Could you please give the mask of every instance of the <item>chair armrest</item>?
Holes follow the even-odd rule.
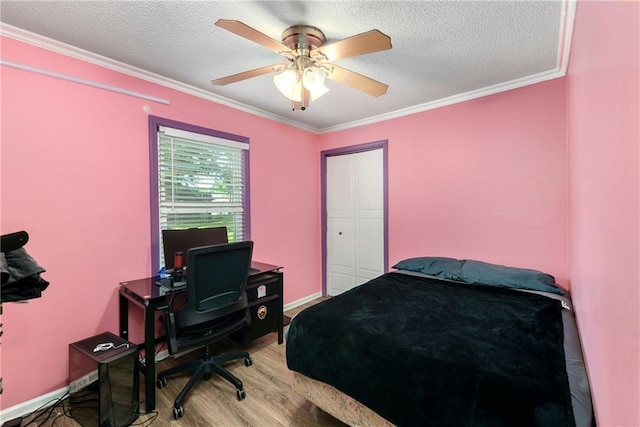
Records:
[[[166,309],[163,314],[165,330],[166,339],[167,339],[168,352],[172,355],[178,352],[175,317],[174,313],[170,312]]]

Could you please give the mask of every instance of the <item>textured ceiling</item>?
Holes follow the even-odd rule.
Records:
[[[11,37],[11,30],[20,29],[132,66],[145,72],[188,85],[218,101],[317,132],[333,130],[413,112],[562,75],[562,60],[567,54],[563,49],[572,25],[571,4],[563,0],[542,1],[175,1],[1,1],[0,8],[3,34]],[[388,93],[377,98],[328,80],[330,92],[312,103],[306,111],[291,111],[291,103],[276,90],[270,74],[224,86],[212,86],[210,80],[283,61],[276,53],[214,25],[218,19],[236,19],[279,41],[284,28],[296,24],[313,25],[323,30],[329,43],[376,28],[391,37],[393,49],[340,60],[336,64],[389,85]]]

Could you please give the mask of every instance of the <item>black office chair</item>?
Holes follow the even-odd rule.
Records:
[[[184,415],[183,402],[187,394],[201,378],[209,379],[212,373],[219,375],[233,384],[236,388],[238,400],[243,400],[246,395],[241,381],[221,366],[224,362],[244,358],[245,366],[251,366],[252,362],[248,352],[237,352],[215,356],[209,354],[208,345],[223,338],[248,325],[251,319],[247,306],[246,285],[252,256],[253,242],[245,241],[189,249],[187,265],[187,301],[185,307],[171,313],[167,307],[163,314],[169,353],[172,355],[192,348],[204,346],[204,355],[202,359],[163,371],[158,374],[156,384],[159,389],[167,385],[167,377],[184,372],[193,372],[192,376],[175,399],[173,413],[175,420]]]

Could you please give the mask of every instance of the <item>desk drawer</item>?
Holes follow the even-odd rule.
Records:
[[[278,328],[278,316],[279,306],[281,299],[277,296],[263,298],[250,304],[248,308],[251,315],[252,323],[246,328],[231,335],[232,338],[244,345],[255,339],[272,332],[277,332]]]
[[[278,304],[281,300],[277,297],[272,298],[263,298],[255,302],[250,304],[249,309],[251,314],[252,322],[246,330],[246,340],[251,341],[268,333],[277,332]]]
[[[277,277],[270,277],[260,280],[253,283],[247,285],[246,290],[247,295],[249,303],[251,303],[258,300],[258,299],[268,297],[274,295],[278,295],[280,291],[279,281]]]

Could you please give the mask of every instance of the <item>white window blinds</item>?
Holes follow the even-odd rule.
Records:
[[[158,129],[158,183],[159,219],[160,229],[176,229],[227,226],[230,241],[244,240],[246,215],[247,161],[249,144],[162,126]]]

